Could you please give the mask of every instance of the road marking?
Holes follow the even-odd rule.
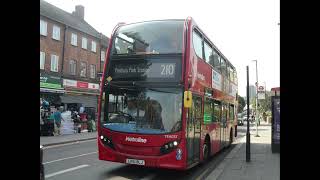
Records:
[[[51,161],[45,162],[42,164],[47,164],[60,161],[68,159],[70,159],[83,156],[91,154],[97,153],[97,150],[96,152],[92,152],[88,153],[75,156],[64,158],[59,159]]]
[[[85,164],[83,165],[82,165],[75,167],[67,169],[53,173],[46,175],[45,178],[47,178],[61,174],[72,171],[86,167],[90,166],[86,164]]]
[[[92,141],[96,141],[96,139],[89,139],[91,140],[86,140],[76,141],[68,143],[59,144],[55,145],[51,145],[47,146],[44,145],[43,149],[46,150],[47,149],[59,147],[63,146],[70,145],[78,144]]]

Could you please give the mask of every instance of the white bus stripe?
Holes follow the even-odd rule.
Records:
[[[70,159],[83,156],[91,154],[97,153],[97,150],[96,152],[92,152],[88,153],[75,156],[64,158],[59,159],[51,161],[49,161],[42,164],[47,164],[60,161],[68,159]]]
[[[53,173],[46,175],[45,178],[47,178],[61,174],[72,171],[82,168],[89,166],[90,165],[85,164],[83,165],[82,165],[75,167],[67,169]]]

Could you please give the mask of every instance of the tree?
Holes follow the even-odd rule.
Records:
[[[271,92],[269,91],[267,91],[265,97],[265,99],[258,99],[258,109],[260,113],[271,111]],[[254,101],[252,101],[253,108],[254,107],[256,106],[256,102]]]
[[[238,112],[242,112],[244,107],[245,107],[246,103],[244,98],[239,95],[238,96]]]

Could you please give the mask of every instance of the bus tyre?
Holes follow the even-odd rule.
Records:
[[[203,146],[203,159],[204,161],[208,160],[208,158],[210,154],[210,141],[208,137],[207,139],[206,137],[205,142]]]

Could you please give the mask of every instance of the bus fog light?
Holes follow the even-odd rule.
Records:
[[[171,143],[173,142],[169,143],[170,148],[174,147],[173,146],[173,143]]]
[[[101,140],[105,138],[101,135],[100,138]]]

